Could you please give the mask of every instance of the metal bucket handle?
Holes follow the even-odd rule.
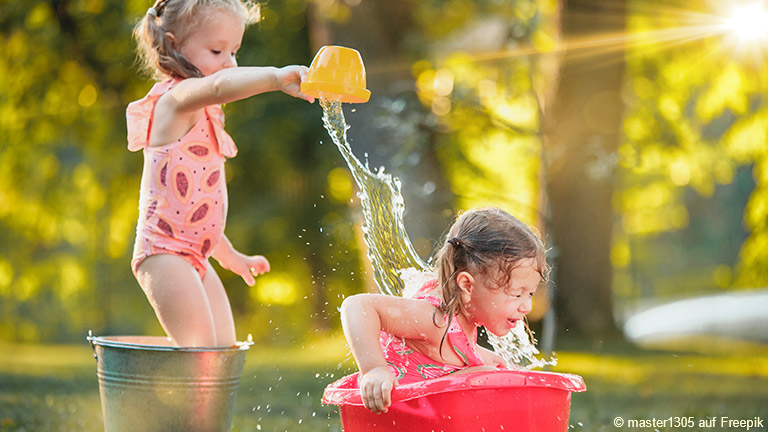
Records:
[[[95,360],[98,361],[98,357],[96,351],[96,347],[94,341],[95,341],[95,337],[93,335],[92,330],[89,329],[88,334],[86,338],[88,341],[93,351],[93,355]]]

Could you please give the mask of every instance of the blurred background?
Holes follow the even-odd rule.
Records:
[[[763,2],[696,0],[517,0],[281,0],[262,3],[262,21],[247,30],[238,61],[242,66],[308,64],[321,45],[336,44],[357,48],[366,64],[371,101],[345,107],[352,150],[373,168],[380,166],[402,180],[408,232],[418,252],[427,260],[458,211],[476,206],[497,205],[538,228],[550,248],[553,283],[537,297],[531,324],[547,351],[561,351],[561,368],[592,377],[589,404],[574,407],[577,429],[604,430],[616,413],[596,414],[597,407],[616,399],[612,384],[637,385],[648,377],[647,363],[673,361],[672,372],[691,364],[689,381],[721,383],[699,393],[702,401],[716,398],[710,408],[690,404],[673,415],[727,416],[738,403],[745,417],[765,415],[768,325],[768,36]],[[85,334],[163,334],[130,269],[143,157],[126,149],[125,106],[148,92],[152,81],[138,72],[131,29],[151,4],[143,0],[1,0],[0,7],[0,342],[0,406],[10,407],[22,400],[43,411],[59,403],[43,383],[38,396],[19,396],[26,379],[43,371],[24,369],[42,357],[65,359],[69,344],[85,345]],[[274,92],[226,106],[227,128],[241,151],[227,164],[230,201],[227,234],[239,251],[266,255],[273,269],[249,288],[235,275],[216,267],[230,295],[240,340],[249,335],[281,364],[304,354],[298,347],[331,352],[313,380],[316,391],[332,380],[325,370],[352,370],[341,338],[337,308],[347,294],[377,290],[365,255],[356,187],[344,162],[322,126],[320,107]],[[37,430],[21,410],[0,417],[0,430]],[[625,408],[654,397],[654,387],[628,387]],[[62,385],[95,390],[94,383],[71,371]],[[722,372],[691,359],[727,366],[737,384],[721,386]],[[94,364],[74,361],[85,378]],[[636,363],[603,363],[617,354]],[[257,404],[243,402],[241,422]],[[641,412],[657,414],[657,404]],[[305,406],[317,406],[317,393]]]

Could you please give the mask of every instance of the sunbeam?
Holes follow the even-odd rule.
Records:
[[[661,51],[711,38],[719,38],[711,44],[712,52],[707,57],[727,55],[761,65],[768,55],[768,13],[763,2],[742,5],[730,3],[714,2],[709,5],[709,11],[688,10],[677,7],[640,6],[634,5],[626,11],[615,11],[616,16],[595,16],[583,12],[583,23],[596,20],[625,19],[627,29],[619,32],[585,33],[580,36],[573,36],[546,44],[521,44],[515,47],[489,52],[463,53],[468,60],[477,62],[494,61],[516,57],[558,55],[567,54],[570,59],[581,60],[593,58],[602,63],[610,55],[634,52]],[[409,70],[411,65],[389,63],[372,66],[368,72],[373,75]],[[654,22],[658,27],[649,29],[646,22]],[[645,26],[635,24],[638,19],[646,21]],[[438,60],[435,66],[440,66],[442,62]]]

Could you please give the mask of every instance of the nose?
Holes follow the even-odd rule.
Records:
[[[529,297],[526,296],[519,306],[519,312],[524,313],[522,314],[527,314],[532,311],[533,302],[533,298]]]
[[[225,60],[224,68],[229,68],[236,67],[237,65],[237,61],[235,55],[230,55],[226,62]]]

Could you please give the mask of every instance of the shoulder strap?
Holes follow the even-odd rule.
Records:
[[[129,103],[126,111],[128,150],[135,151],[141,150],[147,146],[149,142],[149,136],[154,109],[157,101],[162,95],[173,87],[179,80],[168,80],[161,83],[156,83],[145,97],[139,100]]]

